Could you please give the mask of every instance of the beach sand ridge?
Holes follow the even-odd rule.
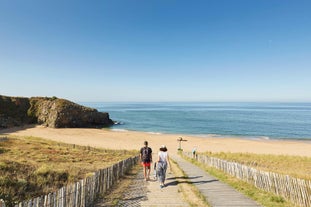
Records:
[[[176,140],[182,137],[188,141],[181,142],[181,146],[184,151],[191,151],[195,146],[198,152],[204,152],[208,151],[215,152],[244,152],[262,154],[295,155],[311,157],[311,142],[307,141],[293,140],[277,140],[251,139],[232,137],[216,137],[210,136],[204,137],[199,137],[180,134],[161,134],[133,131],[117,131],[109,129],[72,128],[63,128],[61,129],[49,128],[41,126],[33,126],[29,127],[22,127],[3,130],[0,131],[1,135],[28,136],[39,137],[66,143],[96,147],[114,149],[139,150],[145,140],[149,141],[149,146],[153,148],[154,152],[163,144],[167,146],[170,153],[176,153],[180,143]]]

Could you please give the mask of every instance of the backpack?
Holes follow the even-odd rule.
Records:
[[[143,147],[142,150],[142,161],[147,162],[149,162],[151,157],[150,156],[151,153],[150,152],[149,147]]]

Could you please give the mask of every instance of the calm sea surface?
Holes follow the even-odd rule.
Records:
[[[179,133],[183,134],[204,136],[209,135],[242,136],[248,138],[279,139],[306,139],[311,140],[311,103],[81,103],[81,104],[98,109],[100,111],[109,113],[111,119],[120,123],[111,128],[118,130],[128,130],[143,131],[157,133]]]

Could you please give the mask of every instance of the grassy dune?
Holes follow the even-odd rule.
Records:
[[[96,149],[88,147],[82,147],[64,144],[33,137],[11,137],[0,140],[0,198],[5,200],[9,206],[17,202],[53,191],[68,183],[75,182],[91,174],[97,170],[107,167],[121,160],[137,154],[137,152],[133,151]]]
[[[207,152],[206,154],[209,156],[215,157],[226,160],[236,162],[265,171],[278,173],[280,174],[289,175],[296,178],[311,180],[311,157],[296,156],[282,155],[267,155],[263,154],[243,153],[215,153]]]

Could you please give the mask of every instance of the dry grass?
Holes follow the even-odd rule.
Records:
[[[288,175],[292,176],[292,177],[304,179],[311,180],[311,158],[309,157],[296,156],[282,155],[267,155],[263,154],[243,153],[215,153],[207,152],[207,156],[215,157],[226,160],[236,162],[265,171]]]
[[[0,141],[0,199],[4,199],[9,205],[23,200],[41,195],[56,190],[62,186],[82,179],[100,169],[110,166],[115,163],[128,157],[136,155],[137,151],[113,150],[101,150],[88,147],[82,147],[54,142],[38,138],[30,137],[9,137],[9,139]]]

